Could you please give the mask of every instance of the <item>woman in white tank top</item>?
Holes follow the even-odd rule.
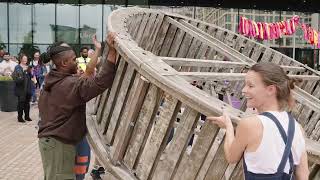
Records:
[[[277,169],[284,153],[285,145],[284,141],[281,136],[276,124],[268,117],[261,115],[252,116],[241,120],[238,124],[235,135],[232,123],[228,115],[224,114],[223,116],[217,117],[208,117],[207,119],[222,128],[226,128],[226,134],[224,148],[226,160],[230,163],[235,163],[244,157],[246,167],[245,171],[252,173],[265,175],[277,173]],[[290,92],[294,87],[295,80],[289,78],[281,68],[281,67],[273,63],[259,63],[252,66],[246,75],[245,80],[245,86],[242,91],[243,94],[247,100],[247,107],[256,109],[259,113],[268,112],[275,116],[288,136],[288,130],[289,118],[286,110],[294,108],[294,100]],[[294,121],[294,125],[295,129],[292,142],[291,151],[293,159],[295,180],[307,180],[309,174],[306,149],[305,148],[305,142],[303,134],[303,130],[298,122]],[[290,168],[289,159],[284,168],[284,173],[288,174]]]

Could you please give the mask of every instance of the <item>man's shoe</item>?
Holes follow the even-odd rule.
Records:
[[[18,116],[18,122],[24,123],[26,122],[22,119],[24,118],[19,118]]]
[[[25,118],[25,121],[31,121],[33,120],[29,117]]]

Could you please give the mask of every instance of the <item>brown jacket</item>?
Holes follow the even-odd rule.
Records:
[[[41,93],[39,99],[39,111],[40,117],[38,137],[53,137],[67,144],[77,144],[85,135],[87,131],[86,124],[86,102],[100,94],[106,89],[112,86],[113,80],[115,73],[115,65],[108,61],[103,64],[99,72],[95,77],[80,78],[80,76],[64,73],[53,70],[48,74],[45,80],[44,90]]]

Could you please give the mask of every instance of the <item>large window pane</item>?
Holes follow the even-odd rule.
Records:
[[[10,43],[32,43],[32,39],[31,20],[31,6],[33,5],[27,5],[19,4],[13,3],[15,4],[9,4],[9,30],[10,28],[9,35],[10,33],[9,38]]]
[[[0,3],[0,25],[1,23],[0,28],[0,48],[6,48],[7,44],[4,44],[8,42],[8,37],[7,39],[8,35],[7,22],[7,3]]]
[[[80,32],[81,44],[88,44],[92,43],[92,35],[97,34],[97,38],[100,42],[102,39],[102,5],[84,5],[80,7]]]
[[[59,41],[63,41],[72,44],[77,44],[79,41],[79,30],[78,32],[79,24],[79,6],[64,4],[57,4],[57,31],[56,33],[58,42]],[[93,12],[88,12],[91,13]]]
[[[44,4],[46,5],[40,4],[35,4],[34,13],[34,43],[53,43],[55,40],[55,34],[54,30],[55,20],[55,5],[53,4]]]
[[[22,44],[10,44],[9,46],[9,50],[10,54],[14,56],[18,56],[22,47]]]

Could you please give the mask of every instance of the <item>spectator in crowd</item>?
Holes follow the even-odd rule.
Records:
[[[12,75],[13,78],[15,82],[15,94],[18,98],[18,108],[17,106],[18,114],[18,122],[24,123],[26,121],[32,121],[29,115],[30,109],[30,105],[32,86],[33,81],[35,81],[35,77],[32,77],[32,68],[27,66],[27,62],[28,60],[26,55],[25,54],[21,54],[19,60],[19,65],[16,66]],[[25,119],[23,119],[23,111],[25,115]]]
[[[0,75],[7,76],[11,76],[11,75],[14,71],[15,67],[17,64],[16,62],[12,61],[12,58],[8,52],[6,52],[3,58],[5,60],[0,63]]]
[[[0,64],[3,60],[3,57],[5,53],[4,49],[0,49]]]
[[[88,48],[86,47],[82,47],[80,50],[80,52],[81,56],[77,58],[78,66],[79,70],[81,73],[81,75],[84,71],[85,72],[87,64],[89,63],[91,59],[88,56]]]
[[[109,53],[99,72],[96,76],[82,77],[75,75],[77,71],[76,55],[72,48],[68,45],[64,43],[59,45],[55,44],[47,51],[56,68],[49,73],[46,78],[44,87],[39,99],[39,111],[41,120],[39,123],[39,130],[38,134],[39,140],[39,148],[42,159],[45,179],[74,179],[75,175],[74,171],[76,152],[75,147],[85,136],[87,131],[86,127],[85,110],[86,103],[90,100],[103,92],[106,88],[111,87],[115,72],[116,52],[113,45],[115,35],[108,35]]]
[[[33,86],[32,98],[32,102],[33,104],[36,103],[37,99],[37,91],[39,87],[39,90],[44,80],[44,76],[46,72],[45,66],[42,62],[42,59],[40,57],[40,53],[41,52],[37,51],[34,53],[34,57],[33,59],[30,63],[30,65],[33,69],[33,74],[36,78],[37,82],[35,86],[34,88]]]

